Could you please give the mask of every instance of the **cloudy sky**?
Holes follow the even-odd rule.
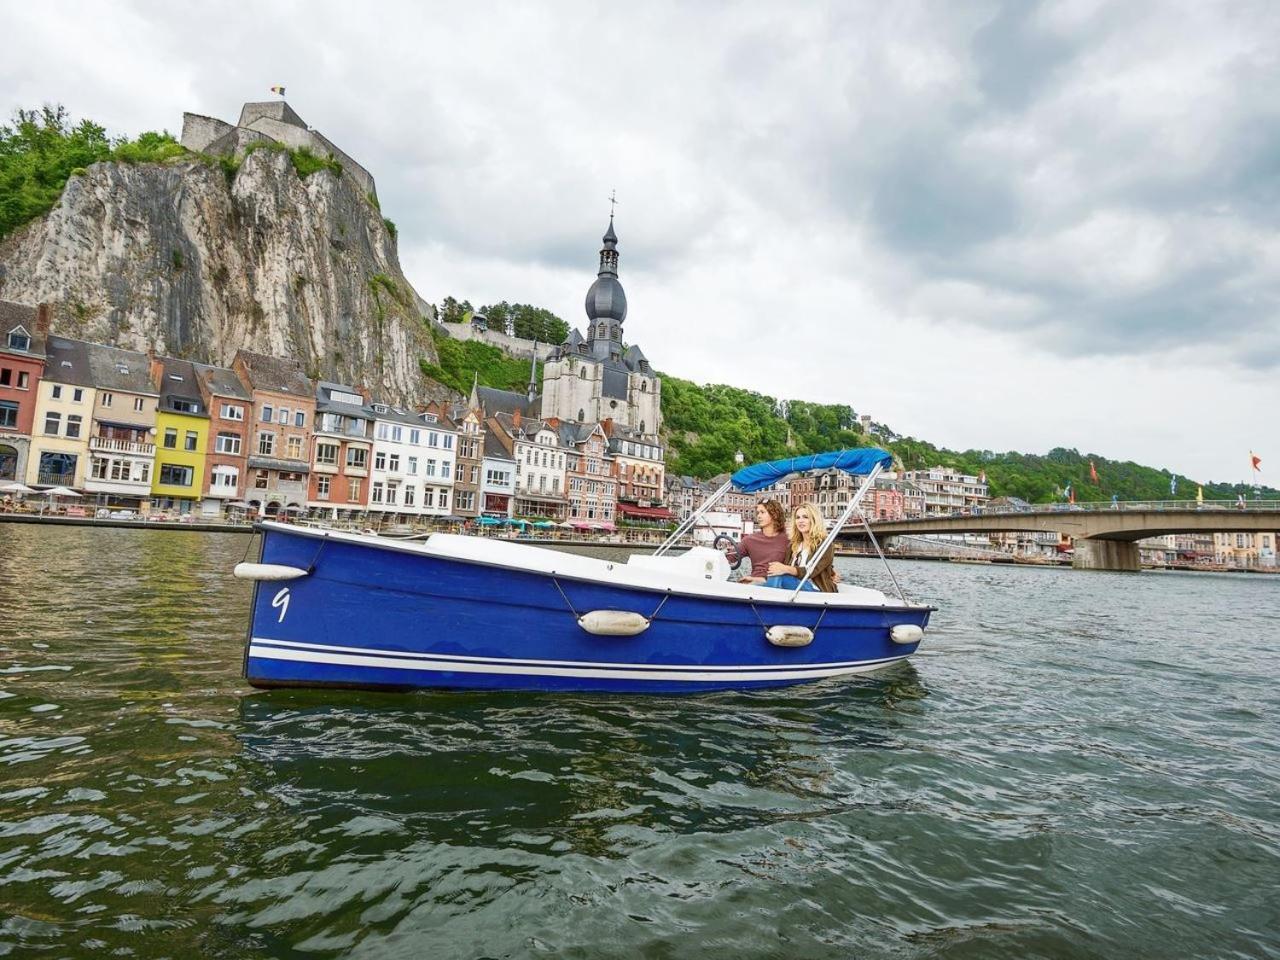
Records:
[[[847,403],[902,432],[948,446],[1043,452],[1056,445],[1173,468],[1203,480],[1245,480],[1250,448],[1264,457],[1265,481],[1280,484],[1280,42],[1280,5],[1273,2],[1007,2],[955,4],[374,4],[289,3],[184,5],[149,3],[0,4],[0,32],[11,38],[0,66],[0,107],[57,102],[120,133],[180,128],[183,110],[234,119],[243,100],[269,99],[269,86],[286,84],[290,105],[375,174],[384,212],[398,223],[404,269],[423,297],[533,302],[579,324],[615,188],[622,277],[631,304],[625,331],[663,371],[701,381],[728,382],[780,396]]]

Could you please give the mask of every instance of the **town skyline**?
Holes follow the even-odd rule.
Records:
[[[725,382],[788,398],[851,404],[906,434],[949,447],[1040,452],[1059,445],[1162,466],[1212,481],[1249,482],[1248,451],[1262,455],[1264,483],[1277,440],[1265,412],[1278,402],[1274,275],[1263,228],[1266,134],[1277,127],[1263,106],[1277,73],[1263,46],[1276,13],[1256,5],[1227,18],[1224,6],[1191,6],[1177,19],[1145,6],[1118,12],[1068,5],[888,16],[811,6],[787,16],[753,7],[736,20],[668,8],[593,24],[512,13],[487,37],[495,55],[458,62],[481,27],[466,11],[387,11],[395,32],[342,21],[342,34],[290,16],[270,7],[252,30],[211,14],[126,6],[109,22],[55,5],[39,14],[12,7],[0,15],[13,35],[28,38],[0,76],[0,96],[8,110],[56,101],[121,135],[176,126],[183,109],[221,115],[283,83],[296,107],[377,175],[385,212],[399,224],[403,268],[425,298],[534,302],[579,325],[582,276],[616,188],[618,229],[627,250],[631,327],[660,370],[703,382]],[[428,70],[407,72],[396,53],[414,43],[434,51]],[[230,70],[210,69],[222,39],[242,49]],[[680,55],[708,35],[720,38],[714,56]],[[126,36],[150,55],[121,65]],[[1016,65],[1034,67],[1023,85],[1010,82]],[[678,82],[664,69],[677,60],[690,75]],[[212,41],[193,49],[184,39],[197,31]],[[569,46],[573,71],[553,67]]]

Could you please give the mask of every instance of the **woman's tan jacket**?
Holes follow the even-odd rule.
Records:
[[[809,581],[815,585],[819,591],[834,593],[838,590],[833,561],[833,549],[829,546],[817,559],[810,564],[813,571]],[[809,569],[796,563],[794,547],[788,564],[796,568],[798,576],[802,581]]]

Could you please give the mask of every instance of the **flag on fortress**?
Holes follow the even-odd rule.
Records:
[[[1250,451],[1250,457],[1252,468],[1255,471],[1260,472],[1260,466],[1261,460],[1256,454]]]
[[[285,95],[285,86],[272,86],[270,89],[272,93],[278,94],[279,96],[284,97]]]
[[[1090,468],[1090,478],[1092,482],[1097,483],[1099,479],[1094,463],[1091,459],[1089,462]]]
[[[985,470],[980,470],[979,482],[985,484],[987,481]]]

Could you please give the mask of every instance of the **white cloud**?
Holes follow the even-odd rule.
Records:
[[[776,394],[849,403],[898,429],[946,445],[1041,451],[1059,444],[1227,479],[1242,450],[1280,448],[1270,415],[1280,400],[1280,241],[1276,241],[1280,8],[1266,2],[1153,4],[876,4],[595,7],[384,4],[364,11],[336,3],[181,8],[141,0],[104,10],[63,2],[0,9],[0,30],[13,39],[0,66],[0,107],[57,102],[120,133],[179,126],[183,109],[234,118],[241,104],[284,82],[293,107],[375,173],[385,213],[399,224],[404,268],[424,297],[539,302],[577,324],[615,186],[629,334],[661,369],[693,379],[730,381]]]

